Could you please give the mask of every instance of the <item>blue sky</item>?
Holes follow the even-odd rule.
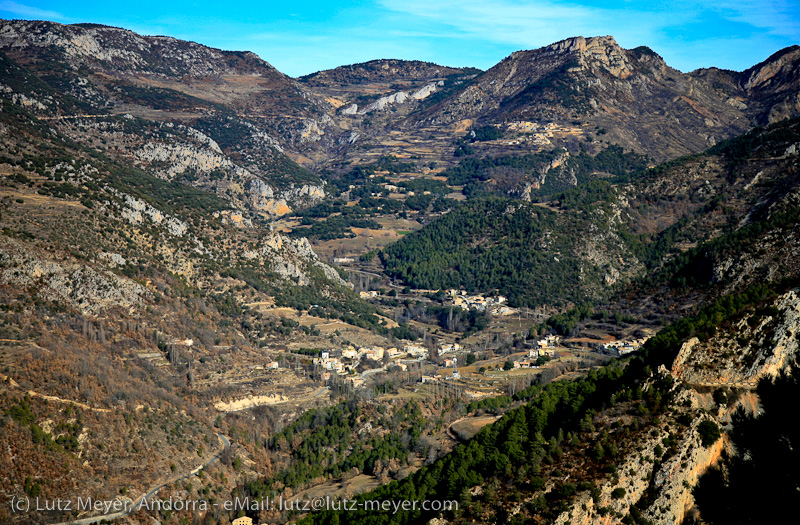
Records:
[[[143,0],[136,3],[87,0],[0,0],[0,17],[50,20],[63,23],[92,22],[122,27],[147,35],[166,35],[224,49],[253,51],[286,74],[297,76],[319,70],[380,58],[394,58],[430,61],[445,65],[489,68],[513,51],[540,47],[571,36],[613,35],[623,47],[649,46],[664,57],[669,65],[684,71],[713,66],[743,71],[783,47],[800,43],[800,0],[676,0],[643,2],[631,0],[467,0],[363,0],[350,2],[309,0],[292,6],[290,2],[197,0],[158,1]]]

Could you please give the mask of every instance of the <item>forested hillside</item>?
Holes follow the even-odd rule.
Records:
[[[632,274],[638,264],[611,221],[613,190],[607,183],[599,182],[571,190],[563,196],[563,205],[548,208],[517,200],[492,198],[473,200],[457,207],[421,230],[388,247],[382,254],[388,273],[416,287],[429,289],[452,288],[486,292],[497,289],[515,305],[563,304],[567,301],[577,303],[599,297],[605,276],[612,265],[617,272]],[[605,263],[580,260],[580,254],[594,248],[593,243],[603,243]],[[628,259],[627,263],[619,264],[620,259]]]
[[[483,198],[470,200],[415,233],[386,248],[382,256],[387,272],[419,288],[457,288],[486,292],[498,290],[515,304],[531,306],[569,302],[577,304],[606,297],[618,283],[629,283],[636,277],[652,283],[668,280],[678,285],[706,283],[737,277],[735,272],[714,270],[730,250],[753,251],[756,240],[766,232],[786,231],[788,242],[795,243],[791,227],[796,221],[800,122],[794,118],[722,143],[702,154],[690,156],[608,180],[597,180],[551,195],[551,199],[537,205],[514,199]],[[771,279],[778,274],[767,265],[755,265]],[[793,264],[791,257],[776,257],[781,266]]]

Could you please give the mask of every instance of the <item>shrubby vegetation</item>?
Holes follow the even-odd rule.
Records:
[[[395,472],[401,467],[408,465],[408,456],[420,447],[420,439],[429,422],[422,415],[420,406],[414,401],[409,401],[389,409],[385,406],[369,407],[377,412],[369,413],[354,399],[331,407],[309,410],[288,427],[273,435],[266,444],[267,449],[278,455],[289,454],[289,465],[272,478],[264,481],[255,480],[245,484],[245,489],[251,497],[261,498],[285,487],[304,487],[318,479],[325,479],[329,476],[338,479],[354,472],[381,475],[392,462]],[[359,436],[359,430],[369,423],[392,429],[388,434],[364,439]]]
[[[765,158],[781,156],[785,153],[786,146],[797,142],[800,138],[800,130],[798,126],[800,118],[792,118],[776,122],[764,128],[757,126],[753,128],[746,134],[720,142],[706,152],[710,155],[723,155],[728,161],[728,167],[734,175],[738,168],[751,158]]]
[[[414,341],[418,338],[415,332],[406,324],[399,324],[397,327],[390,329],[390,334],[394,337],[398,339],[404,339]]]
[[[415,164],[401,162],[392,156],[380,158],[377,162],[364,166],[358,166],[347,172],[337,174],[326,173],[333,189],[332,193],[338,197],[343,193],[347,193],[350,200],[358,200],[357,206],[348,206],[344,199],[338,198],[320,203],[300,211],[295,215],[301,218],[301,226],[295,229],[291,235],[323,240],[351,237],[355,237],[352,228],[382,229],[382,225],[372,218],[387,215],[396,215],[405,216],[405,212],[438,213],[443,212],[455,205],[455,201],[443,197],[454,190],[441,181],[430,179],[415,179],[397,183],[398,186],[416,194],[401,199],[389,198],[389,191],[383,184],[389,181],[376,173],[383,171],[395,174],[418,171]]]
[[[318,269],[309,266],[306,269],[313,282],[306,286],[286,286],[286,283],[272,279],[270,275],[263,272],[256,271],[249,267],[231,268],[221,272],[221,277],[231,277],[242,280],[254,289],[272,295],[277,306],[284,306],[307,312],[314,304],[314,315],[320,317],[338,319],[355,326],[375,330],[379,333],[385,333],[386,329],[377,315],[381,312],[368,303],[359,299],[356,293],[349,289],[337,286],[332,287]],[[218,303],[221,309],[225,311],[224,297],[218,297]],[[230,301],[228,305],[237,308],[235,301]],[[234,312],[228,312],[229,315],[241,315]]]
[[[500,170],[509,180],[506,185],[501,185],[501,189],[506,190],[517,189],[525,178],[535,173],[554,159],[559,152],[555,151],[547,151],[521,156],[488,157],[480,159],[476,158],[463,159],[456,167],[444,171],[442,175],[447,177],[447,183],[464,187],[463,191],[468,196],[476,196],[491,192],[486,183],[494,178]]]
[[[419,178],[411,180],[399,182],[396,186],[419,193],[427,191],[435,195],[444,196],[454,191],[452,188],[442,181],[434,179]]]
[[[724,234],[687,251],[677,254],[661,267],[649,281],[654,282],[668,282],[678,288],[703,288],[712,284],[713,276],[711,270],[715,264],[725,258],[754,251],[757,244],[764,234],[777,235],[788,234],[794,230],[800,222],[800,207],[794,207],[784,211],[775,213],[763,220],[756,221],[728,233]],[[654,253],[651,259],[656,262],[658,254]],[[652,252],[661,253],[657,246]],[[676,230],[682,227],[682,223],[676,225]]]
[[[712,337],[720,327],[731,328],[738,319],[751,313],[755,307],[765,304],[791,287],[800,284],[795,278],[781,282],[755,285],[740,293],[720,297],[701,308],[697,314],[682,319],[661,330],[646,342],[639,353],[652,366],[664,365],[669,366],[674,360],[682,344],[690,338],[695,337],[702,341],[706,341]]]
[[[489,323],[489,318],[487,314],[474,309],[465,310],[461,308],[450,306],[430,306],[425,310],[424,321],[433,321],[440,326],[448,330],[455,331],[466,332],[462,337],[467,337],[472,333],[485,329]]]
[[[438,89],[420,102],[420,108],[415,112],[420,112],[448,98],[452,95],[462,90],[470,84],[471,77],[475,77],[483,72],[482,70],[470,67],[462,68],[462,72],[449,75],[445,78],[444,85],[436,88]]]
[[[294,237],[304,237],[323,240],[328,240],[340,238],[353,237],[357,236],[352,232],[351,228],[382,229],[382,227],[379,223],[372,219],[338,215],[332,216],[320,221],[311,221],[309,228],[296,228],[289,234]]]
[[[127,102],[150,107],[154,109],[167,110],[180,110],[199,107],[206,108],[212,108],[217,111],[223,112],[227,112],[223,106],[206,101],[171,89],[156,87],[144,87],[120,82],[113,86],[120,98]]]
[[[467,134],[469,141],[473,142],[497,140],[503,137],[503,131],[496,126],[486,125],[471,129]]]
[[[508,156],[464,159],[455,167],[447,170],[441,174],[447,176],[449,185],[462,185],[465,195],[473,197],[490,194],[508,195],[521,193],[524,183],[540,180],[546,169],[558,156],[564,155],[567,151],[558,149],[520,156]],[[626,152],[619,146],[611,145],[596,155],[592,156],[582,149],[578,154],[567,157],[561,165],[548,171],[540,188],[531,190],[531,196],[542,198],[573,188],[575,179],[579,186],[603,176],[628,177],[641,173],[647,167],[647,158],[632,152]],[[465,143],[460,146],[464,155],[469,146]]]
[[[503,137],[503,132],[498,127],[488,125],[470,129],[464,136],[454,141],[456,147],[454,151],[454,157],[470,156],[475,154],[475,150],[469,145],[476,142],[496,140]]]
[[[368,189],[372,186],[380,191],[383,188],[377,184],[386,181],[381,177],[374,177],[378,171],[386,171],[392,174],[411,172],[418,172],[416,164],[402,162],[393,156],[386,156],[371,164],[363,166],[357,166],[349,171],[342,173],[337,173],[329,172],[325,173],[327,180],[340,192],[349,191],[351,185]]]
[[[200,118],[191,125],[216,140],[221,148],[230,152],[233,158],[242,157],[242,148],[265,149],[262,143],[256,142],[254,138],[255,129],[249,126],[244,121],[225,112],[218,112],[216,116]],[[258,173],[269,179],[270,184],[280,189],[288,189],[291,185],[300,186],[304,184],[320,185],[322,181],[316,174],[301,166],[286,155],[273,148],[271,154],[257,156],[258,161],[256,164]],[[240,158],[239,162],[246,166],[246,162],[242,163],[246,159]]]
[[[528,106],[535,106],[558,104],[577,112],[587,111],[591,110],[589,90],[574,90],[574,85],[568,80],[570,76],[568,71],[572,68],[578,66],[577,59],[569,61],[533,82],[528,84],[524,89],[507,97],[501,101],[500,105],[511,110]]]
[[[530,328],[530,335],[544,334],[551,330],[557,334],[562,335],[572,335],[579,322],[580,322],[592,315],[593,309],[588,305],[583,305],[579,307],[573,308],[563,313],[554,315],[537,327]]]

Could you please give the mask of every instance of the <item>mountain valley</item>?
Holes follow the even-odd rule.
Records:
[[[535,50],[517,51],[486,71],[386,58],[290,78],[256,55],[99,25],[0,20],[0,520],[11,523],[229,523],[243,515],[259,523],[726,523],[724,473],[751,466],[732,442],[770,448],[766,436],[747,438],[746,429],[785,410],[770,389],[797,394],[790,371],[797,353],[800,183],[800,46],[783,49],[745,71],[672,69],[650,48],[622,49],[612,37],[572,38]],[[225,507],[221,503],[244,497],[256,502],[280,496],[353,500],[448,500],[455,507],[388,513]],[[123,507],[22,509],[13,502],[87,498]],[[193,508],[143,509],[140,503],[156,498],[198,503]],[[799,444],[787,426],[782,442]]]

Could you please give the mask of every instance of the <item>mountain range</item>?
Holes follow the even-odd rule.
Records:
[[[482,124],[531,131],[551,125],[538,146],[527,133],[518,144],[486,144],[485,153],[574,146],[581,141],[593,143],[596,150],[612,143],[660,161],[700,151],[757,126],[798,115],[798,46],[783,49],[742,73],[712,68],[683,73],[669,67],[658,54],[645,47],[625,51],[611,37],[571,38],[540,49],[514,53],[487,71],[446,67],[415,61],[379,60],[316,73],[294,80],[251,53],[222,51],[166,37],[144,37],[126,30],[89,24],[65,25],[44,22],[6,21],[0,32],[0,49],[18,65],[41,77],[49,89],[59,94],[40,93],[34,110],[44,116],[128,114],[158,122],[169,120],[192,126],[214,137],[226,155],[268,181],[272,167],[292,163],[284,154],[305,167],[317,169],[346,162],[361,162],[375,154],[413,157],[452,166],[452,140],[459,130]],[[287,192],[287,203],[300,198]],[[309,182],[320,182],[307,174]]]

